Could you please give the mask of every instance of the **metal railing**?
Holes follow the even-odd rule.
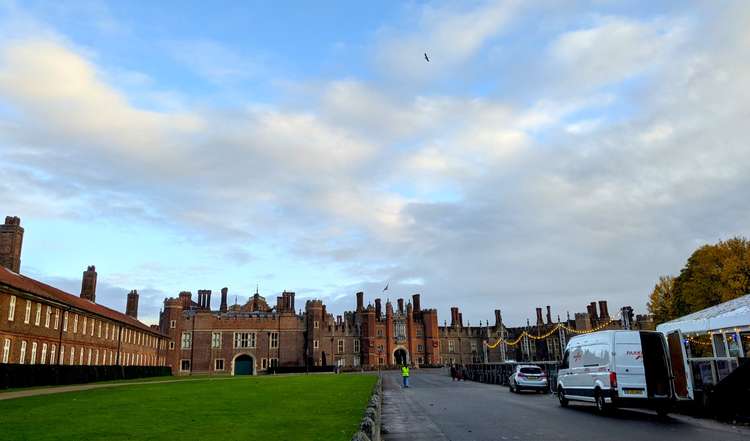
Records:
[[[539,366],[549,379],[548,383],[554,392],[555,388],[559,364],[559,361],[535,361],[533,362],[515,362],[493,363],[459,365],[458,369],[464,369],[464,374],[467,379],[479,382],[507,386],[510,375],[514,372],[516,365],[532,365]]]

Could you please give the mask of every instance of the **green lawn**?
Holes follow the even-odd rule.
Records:
[[[131,385],[0,401],[0,431],[2,440],[281,440],[348,440],[356,430],[376,379],[370,375],[301,375],[272,377],[241,377],[158,384]]]

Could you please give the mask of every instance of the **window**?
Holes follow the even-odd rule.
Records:
[[[383,335],[383,330],[384,329],[381,328],[377,329],[377,335],[378,337],[382,337]]]
[[[255,348],[256,341],[256,337],[255,333],[247,332],[235,332],[234,335],[234,348]]]
[[[176,320],[171,320],[170,323],[170,328],[176,328]]]
[[[79,360],[78,364],[81,365],[83,365],[84,352],[84,348],[80,348],[79,353]]]
[[[26,349],[27,343],[26,341],[22,341],[21,344],[19,359],[19,364],[24,364],[25,362]]]
[[[360,340],[356,339],[353,342],[353,349],[355,353],[359,353],[360,351]]]
[[[448,352],[454,352],[454,342],[453,340],[449,340],[448,343]]]
[[[175,346],[175,343],[172,341],[170,341],[169,344],[169,348],[170,350],[174,350]]]
[[[77,333],[78,325],[78,314],[74,314],[73,329],[73,333]]]
[[[273,367],[278,367],[279,363],[278,362],[278,358],[270,358],[269,361],[269,367],[275,368]]]
[[[8,321],[14,321],[16,302],[16,296],[11,296],[10,299],[8,314]]]
[[[109,327],[108,323],[105,323],[105,337],[103,338],[108,339],[109,337]]]
[[[423,365],[424,364],[424,360],[423,357],[418,357],[418,363],[419,365]]]
[[[423,336],[423,332],[422,328],[417,328],[416,331],[416,335],[417,337],[421,337]]]
[[[50,327],[51,317],[51,307],[49,306],[47,306],[46,310],[45,323],[45,327],[48,328]]]
[[[69,360],[69,364],[72,365],[74,364],[75,360],[75,347],[71,347],[71,350]]]
[[[319,328],[319,321],[315,321],[313,322],[314,328]]]
[[[339,339],[338,341],[337,348],[338,353],[343,353],[344,351],[344,341],[343,339]]]
[[[190,365],[190,360],[186,359],[182,359],[180,363],[180,371],[185,372],[191,371],[190,370],[191,366]]]
[[[42,344],[42,348],[41,355],[40,364],[46,364],[47,353],[47,349],[48,349],[46,342]]]
[[[424,346],[421,344],[419,344],[417,348],[418,352],[422,352],[424,350]]]
[[[87,317],[84,316],[83,318],[82,329],[82,335],[85,335],[87,331]]]
[[[60,310],[57,308],[55,308],[54,327],[55,330],[58,329],[59,324],[59,320]]]
[[[6,338],[4,341],[3,352],[2,359],[2,363],[8,363],[10,352],[11,347],[11,343],[10,339]]]
[[[183,332],[182,335],[181,348],[183,349],[187,349],[191,348],[192,340],[192,334],[189,332]]]
[[[90,323],[90,336],[94,336],[95,321],[93,318]]]
[[[267,369],[268,365],[267,363],[267,359],[266,358],[262,358],[261,361],[261,369]]]
[[[319,347],[319,340],[313,340],[313,347],[314,349],[318,349]]]
[[[54,344],[52,344],[50,350],[50,364],[55,364],[56,360],[56,345]]]
[[[477,343],[475,342],[471,342],[471,350],[472,352],[476,352],[477,350]]]
[[[29,324],[30,320],[31,308],[31,301],[27,300],[26,301],[26,308],[25,312],[24,321],[25,324]]]
[[[271,332],[270,335],[270,347],[271,349],[275,349],[279,347],[279,333],[277,332]]]
[[[406,337],[406,327],[405,322],[395,322],[394,325],[395,331],[395,335],[396,339],[400,340],[404,340]]]
[[[221,348],[222,344],[222,333],[220,332],[213,332],[212,334],[212,338],[211,347],[215,349],[217,348]]]
[[[97,337],[100,338],[101,338],[102,334],[102,325],[101,321],[98,322]]]
[[[99,365],[99,351],[97,348],[95,351],[95,365]]]
[[[63,365],[64,365],[65,359],[64,360],[65,349],[64,345],[61,345],[60,349],[59,360],[60,364]]]
[[[352,362],[352,366],[357,367],[358,367],[360,363],[360,359],[359,355],[357,355],[353,358]]]
[[[32,347],[30,361],[29,365],[30,364],[35,364],[36,362],[37,342],[32,342]]]
[[[63,317],[63,331],[67,332],[68,328],[68,313],[69,312],[65,311]]]
[[[224,371],[224,359],[216,359],[214,365],[214,370],[217,371]]]
[[[384,363],[384,359],[383,357],[379,357],[378,362],[379,365],[383,365]]]

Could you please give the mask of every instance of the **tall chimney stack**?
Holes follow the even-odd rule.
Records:
[[[127,315],[137,320],[138,312],[138,307],[139,295],[136,290],[131,290],[127,296],[126,315]]]
[[[546,309],[547,311],[546,316],[547,320],[547,324],[552,324],[551,306],[547,304]]]
[[[88,300],[95,303],[96,294],[97,274],[95,268],[96,267],[92,265],[87,267],[87,270],[83,272],[82,280],[82,284],[81,288],[80,297]]]
[[[596,321],[598,321],[597,308],[597,304],[596,302],[592,302],[590,303],[591,313],[591,317],[592,323]]]
[[[451,307],[451,327],[459,326],[458,325],[459,317],[459,311],[458,307]]]
[[[363,299],[364,293],[362,292],[357,292],[356,294],[357,304],[356,311],[358,312],[362,312],[364,308]]]
[[[502,324],[502,318],[501,311],[500,309],[496,309],[495,311],[494,309],[495,319],[495,326],[496,328],[501,326]]]
[[[403,298],[399,298],[397,301],[398,305],[398,310],[401,315],[405,314],[404,313],[404,300]]]
[[[13,216],[6,216],[4,225],[0,225],[0,266],[4,267],[16,273],[20,273],[21,254],[24,230],[20,225],[20,218]]]
[[[420,294],[413,294],[412,298],[413,310],[415,314],[421,312]]]
[[[376,298],[375,301],[375,309],[376,319],[380,320],[382,312],[381,300],[380,298]]]
[[[597,303],[599,303],[600,319],[604,320],[608,320],[610,317],[608,311],[607,301],[605,300],[601,300]]]
[[[225,287],[221,289],[221,297],[220,312],[227,312],[228,309],[227,302],[228,289],[229,288]]]
[[[543,324],[542,309],[541,307],[537,307],[536,309],[537,321],[537,325],[541,325]]]

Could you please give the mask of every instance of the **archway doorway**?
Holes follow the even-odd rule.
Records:
[[[235,357],[234,361],[233,374],[236,375],[254,375],[254,360],[252,356],[246,354],[242,354]]]
[[[399,348],[394,351],[394,360],[395,364],[400,366],[401,365],[408,364],[408,354],[406,350],[402,348]]]

